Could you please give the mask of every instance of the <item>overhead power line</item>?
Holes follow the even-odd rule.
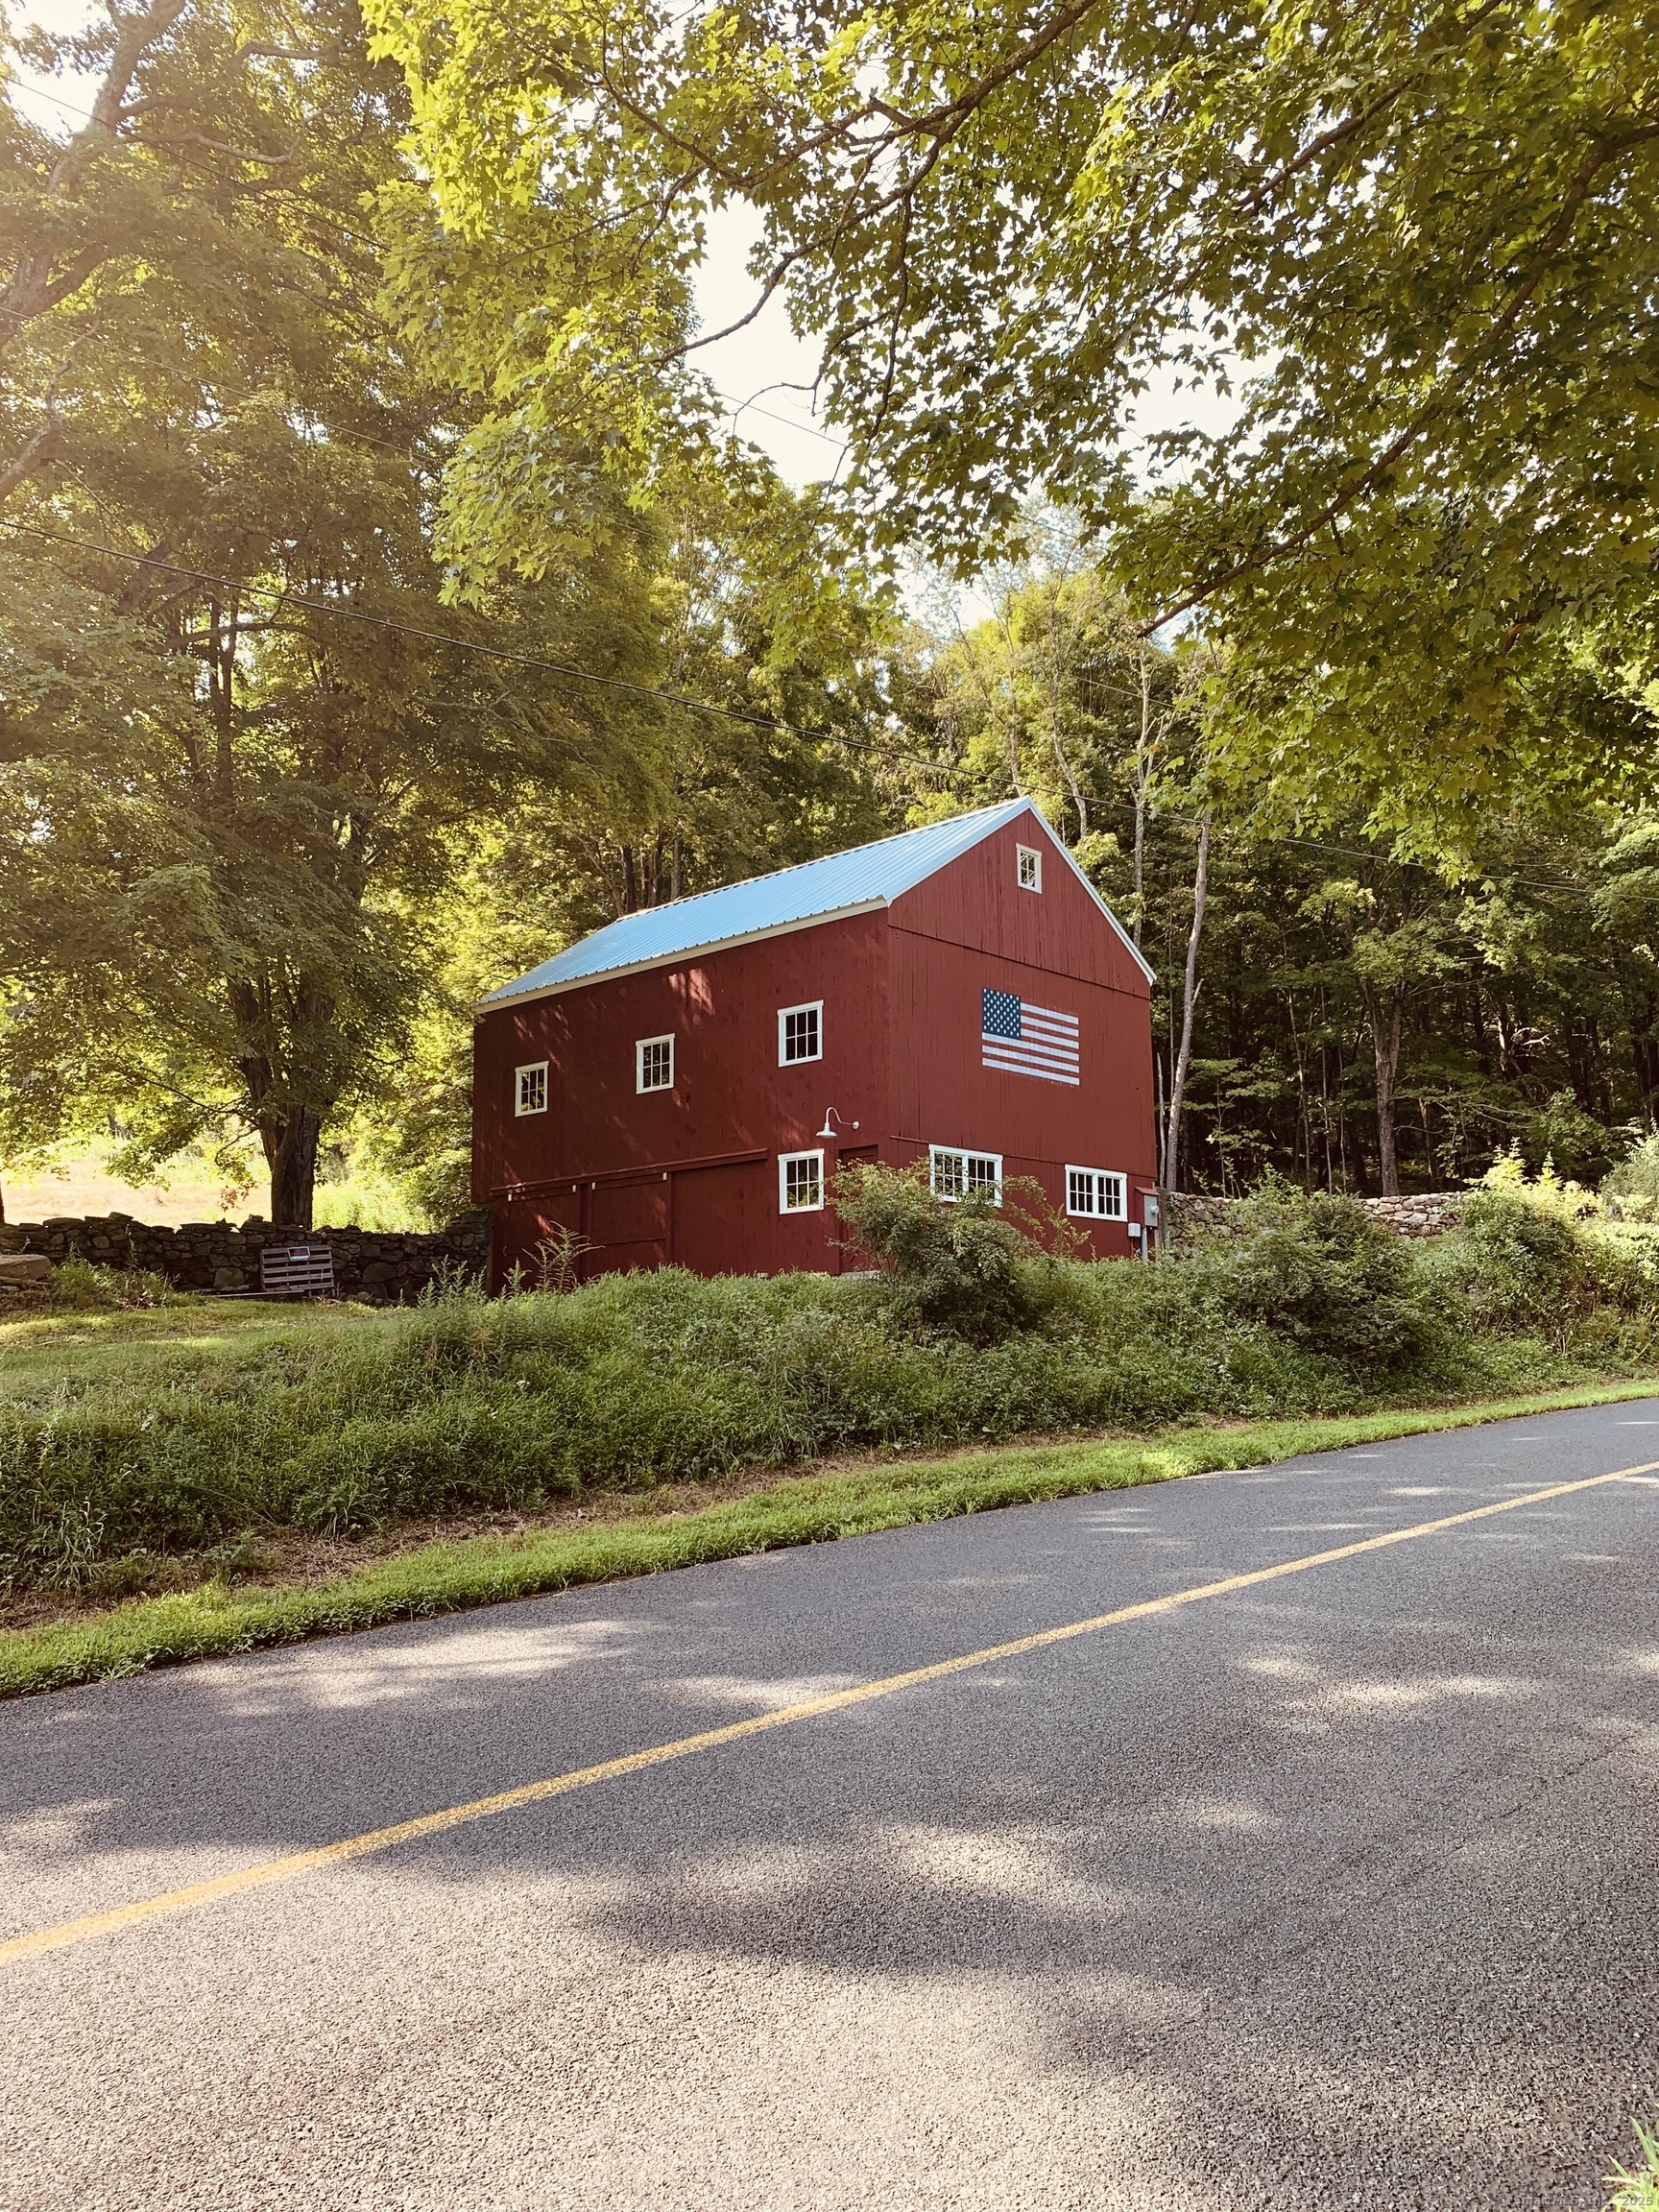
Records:
[[[84,552],[180,576],[231,593],[244,593],[284,606],[347,619],[392,634],[446,646],[591,685],[730,720],[754,728],[781,732],[812,743],[830,743],[901,762],[945,777],[954,772],[941,764],[826,728],[799,725],[785,719],[721,706],[663,688],[639,684],[413,624],[399,622],[335,602],[226,577],[164,560],[122,550],[36,525],[0,517],[5,528]]]

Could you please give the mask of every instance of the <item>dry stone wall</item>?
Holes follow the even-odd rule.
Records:
[[[1440,1191],[1386,1197],[1364,1197],[1359,1202],[1370,1214],[1406,1238],[1420,1238],[1439,1235],[1453,1225],[1468,1192]],[[1225,1229],[1240,1200],[1206,1194],[1165,1191],[1160,1193],[1162,1212],[1174,1241],[1199,1231]]]
[[[102,1217],[51,1217],[39,1223],[0,1224],[0,1254],[37,1253],[56,1265],[74,1258],[117,1269],[153,1270],[182,1289],[227,1292],[259,1289],[261,1251],[266,1244],[326,1244],[332,1251],[337,1292],[374,1304],[408,1303],[443,1275],[459,1269],[487,1280],[493,1240],[490,1212],[476,1209],[436,1234],[376,1232],[350,1228],[303,1230],[273,1225],[254,1215],[238,1226],[224,1220],[169,1228],[143,1224],[121,1213]],[[1361,1200],[1367,1211],[1405,1237],[1429,1238],[1450,1227],[1467,1193],[1434,1192]],[[1177,1244],[1193,1233],[1225,1228],[1239,1201],[1207,1194],[1160,1192],[1168,1236]]]
[[[155,1271],[181,1289],[228,1292],[260,1288],[260,1253],[267,1244],[327,1245],[331,1251],[338,1293],[379,1305],[409,1302],[443,1275],[461,1269],[474,1276],[488,1276],[493,1223],[487,1210],[469,1213],[437,1234],[377,1232],[352,1228],[301,1229],[271,1224],[254,1215],[238,1226],[223,1220],[169,1228],[144,1224],[119,1214],[102,1217],[53,1217],[41,1222],[0,1225],[0,1253],[36,1253],[58,1264],[75,1257],[110,1268]]]

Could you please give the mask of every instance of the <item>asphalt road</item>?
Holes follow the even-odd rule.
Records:
[[[1659,2088],[1659,1470],[1105,1627],[50,1952],[0,1960],[0,2205],[34,2212],[219,2206],[593,2212],[621,2208],[1081,2208],[1589,2207]],[[1659,1455],[1659,1400],[1431,1437],[779,1554],[0,1706],[0,1940],[838,1690]]]

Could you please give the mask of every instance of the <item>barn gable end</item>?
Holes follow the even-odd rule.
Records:
[[[1037,811],[1029,806],[893,901],[888,913],[893,926],[1023,963],[1035,970],[1074,977],[1148,998],[1151,974],[1127,936]],[[1020,886],[1017,855],[1022,849],[1038,851],[1042,859],[1040,891]]]

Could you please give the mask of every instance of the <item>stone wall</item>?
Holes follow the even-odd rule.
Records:
[[[227,1221],[189,1223],[175,1229],[142,1224],[120,1213],[103,1217],[52,1217],[43,1222],[0,1225],[0,1252],[38,1252],[57,1264],[74,1257],[112,1268],[155,1271],[180,1288],[222,1292],[260,1288],[260,1252],[267,1243],[327,1245],[332,1253],[337,1292],[377,1305],[411,1301],[443,1272],[462,1268],[474,1275],[488,1275],[492,1234],[491,1214],[481,1210],[467,1214],[438,1234],[396,1233],[349,1228],[301,1229],[275,1226],[254,1215],[238,1227]]]
[[[1359,1202],[1371,1215],[1405,1237],[1418,1238],[1439,1235],[1452,1226],[1468,1193],[1455,1191],[1440,1191],[1386,1197],[1364,1197]],[[1208,1194],[1161,1191],[1161,1213],[1176,1244],[1192,1232],[1226,1228],[1239,1200]]]
[[[476,1210],[436,1234],[396,1233],[346,1228],[305,1231],[274,1226],[254,1215],[238,1227],[227,1221],[192,1223],[174,1229],[146,1225],[121,1214],[101,1217],[52,1217],[41,1223],[0,1224],[0,1253],[36,1252],[58,1263],[74,1257],[112,1268],[156,1271],[180,1288],[219,1292],[259,1288],[261,1248],[266,1244],[325,1243],[332,1250],[337,1292],[377,1305],[411,1301],[443,1272],[459,1269],[488,1279],[493,1221],[488,1210]],[[1424,1238],[1449,1228],[1467,1193],[1443,1191],[1360,1200],[1368,1212],[1404,1236]],[[1177,1244],[1194,1232],[1225,1228],[1239,1201],[1209,1194],[1159,1192],[1169,1239]]]

